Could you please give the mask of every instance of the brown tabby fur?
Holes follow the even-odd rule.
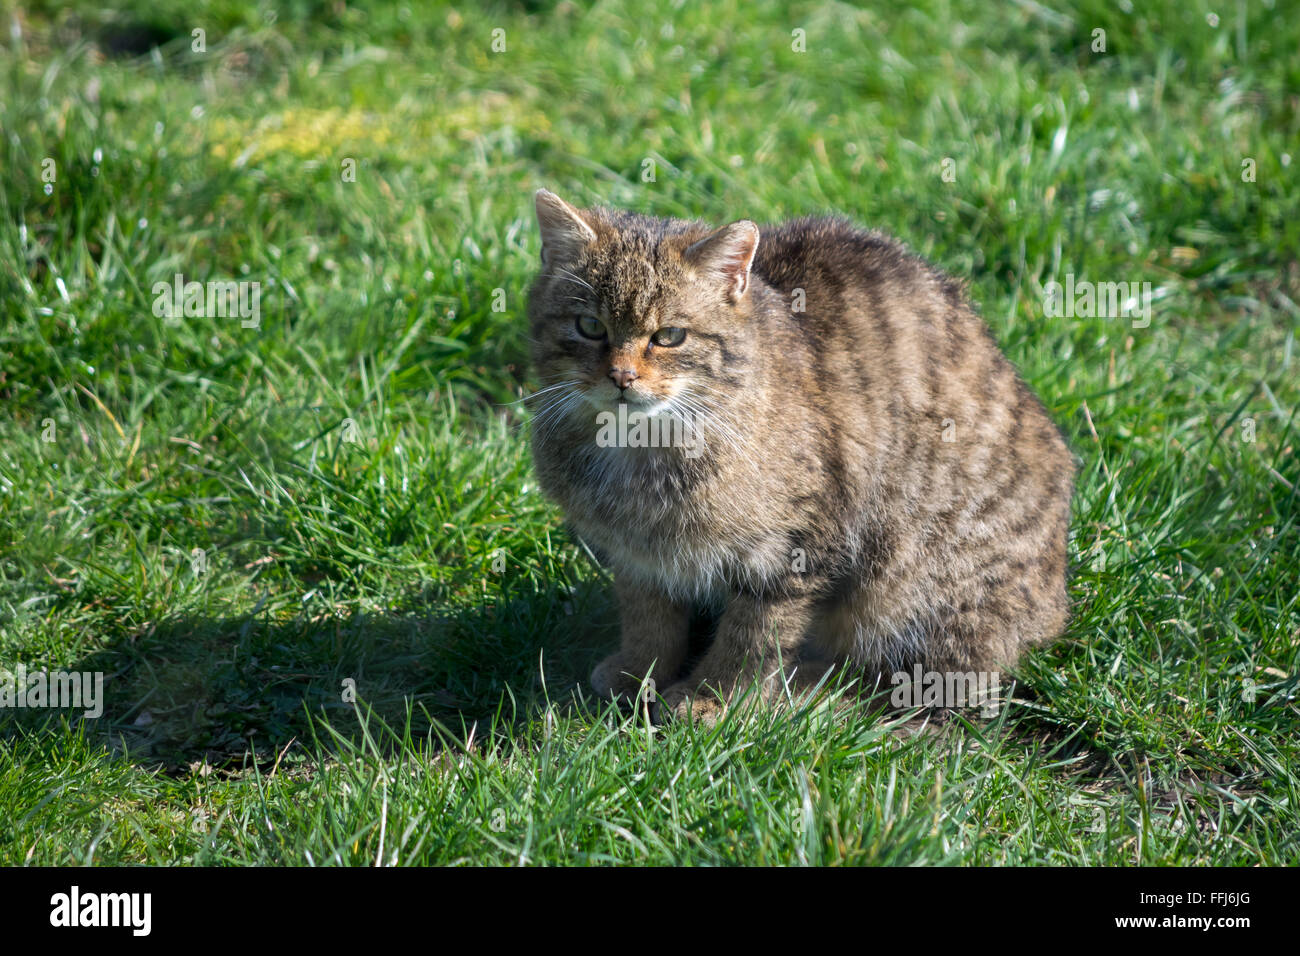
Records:
[[[534,366],[544,387],[532,447],[542,487],[563,509],[572,528],[613,571],[622,625],[621,648],[594,669],[590,682],[599,694],[628,699],[651,673],[671,714],[713,717],[737,692],[756,684],[765,700],[779,697],[778,669],[797,687],[819,679],[830,665],[852,665],[870,685],[917,664],[930,671],[995,673],[1060,633],[1066,621],[1067,535],[1074,466],[1061,435],[952,280],[890,239],[838,219],[804,219],[760,228],[745,219],[722,229],[602,208],[578,210],[542,189],[536,196],[544,265],[531,290],[529,308]],[[616,410],[620,402],[655,415],[695,411],[703,452],[692,458],[680,447],[597,447],[597,412]],[[704,655],[687,668],[690,616],[702,607],[717,613],[716,634]],[[573,324],[580,313],[601,318],[608,333],[604,342],[582,337]],[[685,342],[669,348],[649,339],[664,326],[687,329]],[[610,372],[635,376],[622,391]]]

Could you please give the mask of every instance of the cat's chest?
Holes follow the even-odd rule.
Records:
[[[704,463],[679,462],[643,456],[613,454],[600,459],[570,462],[563,503],[571,522],[586,541],[608,557],[618,570],[637,576],[677,596],[700,600],[718,599],[744,583],[762,580],[780,569],[784,557],[778,537],[760,508],[745,506],[743,491]]]

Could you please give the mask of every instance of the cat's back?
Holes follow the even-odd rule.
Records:
[[[1053,487],[1056,501],[1068,501],[1073,467],[1063,438],[1044,407],[997,344],[989,328],[969,302],[963,285],[889,236],[838,217],[810,217],[762,227],[754,271],[771,289],[758,312],[781,343],[781,373],[831,419],[835,431],[860,446],[874,448],[878,457],[864,463],[874,470],[883,459],[894,463],[890,473],[898,486],[921,489],[959,484],[977,488],[1009,468]]]
[[[793,364],[814,364],[839,384],[873,390],[883,387],[916,409],[930,409],[944,394],[975,387],[980,379],[1015,377],[1015,373],[965,294],[964,285],[883,232],[864,229],[841,217],[805,217],[760,228],[760,241],[753,269],[769,289],[757,308],[758,317],[788,348]]]
[[[962,298],[961,285],[922,258],[911,253],[903,243],[882,232],[862,228],[842,216],[800,217],[781,223],[760,226],[760,240],[752,271],[778,292],[791,295],[799,288],[832,297],[873,285],[880,287],[912,286],[932,289],[956,301]]]

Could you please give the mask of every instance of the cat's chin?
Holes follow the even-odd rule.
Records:
[[[586,405],[598,412],[610,412],[618,415],[621,407],[625,409],[624,414],[654,417],[669,410],[670,400],[651,397],[644,399],[638,396],[613,397],[607,396],[595,396],[589,392],[584,394]]]

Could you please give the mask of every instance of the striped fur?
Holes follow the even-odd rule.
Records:
[[[572,528],[614,572],[622,619],[621,648],[593,671],[592,684],[601,695],[630,695],[649,672],[675,712],[706,712],[754,681],[770,693],[778,665],[798,681],[819,678],[828,663],[859,667],[869,683],[918,663],[931,671],[995,671],[1015,662],[1024,649],[1056,638],[1066,623],[1066,550],[1074,465],[1057,427],[998,347],[957,283],[892,240],[839,219],[805,219],[760,228],[743,221],[715,232],[703,223],[651,218],[612,209],[578,210],[542,190],[537,197],[544,263],[529,296],[532,356],[540,384],[532,448],[542,487],[562,508]],[[598,414],[617,409],[619,400],[654,416],[694,415],[703,453],[691,458],[680,448],[597,447]],[[703,657],[687,666],[687,634],[691,613],[704,606],[718,614],[716,634]],[[686,340],[675,347],[656,346],[649,337],[664,327],[686,328]],[[574,325],[584,313],[604,323],[605,341],[586,339]],[[610,376],[611,367],[637,375],[624,393]]]

